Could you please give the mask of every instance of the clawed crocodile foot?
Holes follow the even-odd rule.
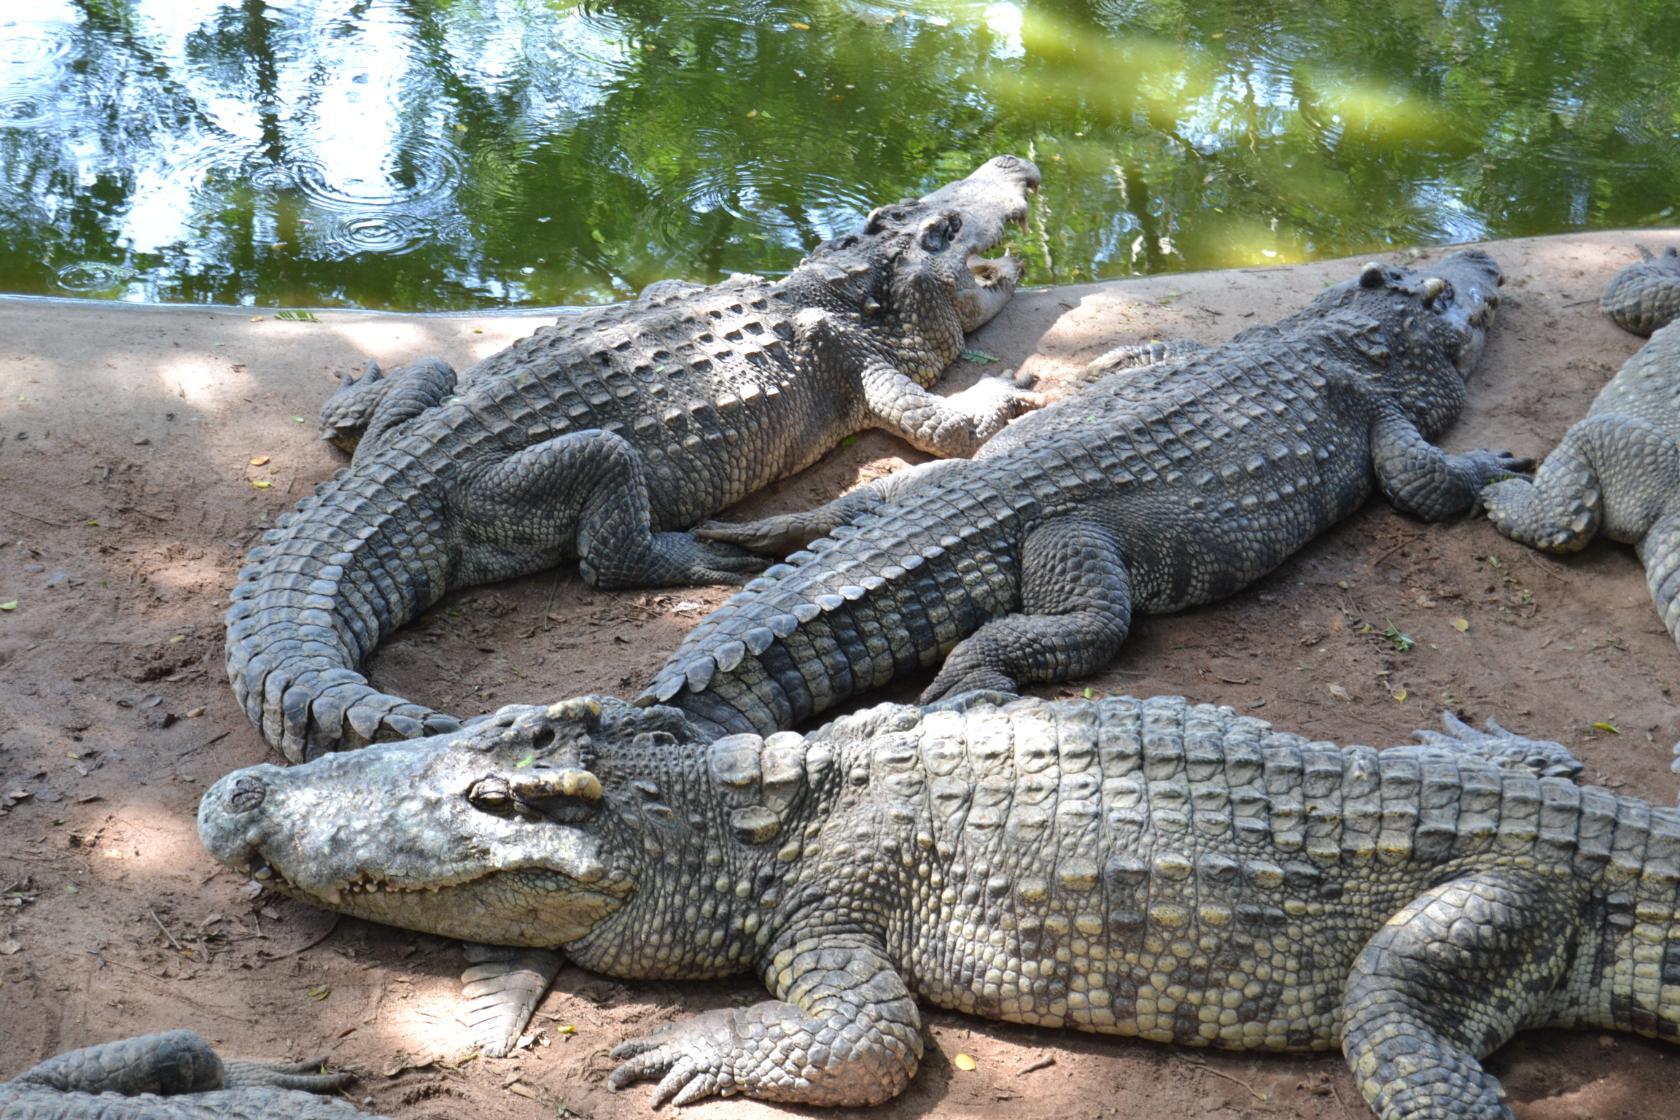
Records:
[[[655,556],[661,570],[655,573],[649,581],[668,585],[741,584],[768,566],[771,560],[730,543],[702,540],[690,533],[654,533]]]
[[[803,546],[814,536],[820,536],[826,529],[818,528],[814,531],[809,518],[799,513],[772,516],[748,522],[707,521],[694,528],[694,536],[702,541],[734,545],[764,556],[782,556]]]
[[[1016,692],[993,689],[973,689],[966,691],[948,694],[943,698],[931,703],[923,703],[927,711],[938,711],[965,712],[975,707],[987,705],[1001,707],[1022,699]]]
[[[929,705],[948,696],[955,702],[962,702],[969,693],[977,693],[1006,696],[1012,699],[1018,698],[1018,684],[1006,674],[996,669],[977,668],[958,674],[954,674],[948,679],[943,669],[917,700],[920,705]]]
[[[348,453],[353,453],[382,398],[386,385],[386,377],[377,363],[369,360],[359,378],[347,372],[340,374],[340,386],[321,406],[319,421],[319,437]]]
[[[1421,730],[1414,732],[1414,738],[1424,745],[1447,748],[1477,757],[1508,770],[1524,770],[1541,777],[1579,778],[1585,765],[1565,746],[1554,741],[1534,739],[1509,731],[1492,718],[1485,719],[1482,731],[1469,726],[1450,711],[1445,711],[1441,717],[1445,731]]]
[[[652,1106],[657,1108],[668,1102],[682,1106],[716,1095],[731,1095],[738,1090],[723,1043],[736,1035],[731,1011],[715,1010],[661,1027],[647,1035],[620,1043],[608,1055],[621,1063],[608,1077],[609,1088],[620,1091],[639,1081],[660,1078],[652,1093]]]
[[[1505,479],[1526,476],[1533,473],[1537,465],[1536,460],[1530,457],[1517,455],[1507,450],[1491,451],[1482,450],[1473,452],[1467,456],[1483,474],[1483,484]]]
[[[290,1090],[321,1094],[333,1093],[347,1088],[357,1080],[355,1075],[346,1071],[329,1072],[324,1069],[327,1058],[319,1057],[292,1063],[276,1063],[236,1060],[224,1062],[224,1087],[229,1088],[259,1087]]]

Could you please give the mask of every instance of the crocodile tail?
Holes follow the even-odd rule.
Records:
[[[942,499],[936,494],[887,507],[886,515],[866,514],[756,577],[692,631],[657,674],[637,703],[673,704],[697,719],[732,732],[768,733],[792,727],[858,693],[936,665],[954,645],[987,618],[1008,608],[1016,593],[1013,571],[994,557],[1008,552],[1006,541],[996,540],[1000,516],[963,495]],[[914,525],[939,525],[948,519],[962,526],[948,535],[905,528]]]
[[[1639,544],[1638,552],[1645,568],[1649,590],[1660,617],[1676,643],[1680,645],[1680,512],[1669,512],[1660,518]]]
[[[454,564],[444,544],[446,508],[435,478],[417,480],[411,463],[402,471],[343,471],[282,517],[249,554],[231,595],[232,605],[227,613],[226,666],[235,694],[266,740],[291,761],[302,761],[324,752],[455,729],[456,719],[375,689],[356,668],[387,632],[413,619],[446,591]],[[393,496],[392,480],[400,480],[405,498]]]
[[[1595,976],[1586,986],[1575,1010],[1578,1020],[1592,1026],[1627,1031],[1680,1042],[1680,808],[1646,806],[1624,798],[1615,822],[1615,847],[1624,858],[1612,860],[1614,875],[1603,880],[1599,916],[1595,915],[1592,932],[1602,939],[1595,954],[1583,945],[1578,957],[1591,963]]]

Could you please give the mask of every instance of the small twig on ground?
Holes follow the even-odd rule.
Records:
[[[67,528],[72,523],[52,521],[6,507],[0,507],[0,511],[19,517],[25,518],[40,524],[56,528]]]
[[[1258,1101],[1269,1104],[1269,1098],[1255,1089],[1247,1082],[1233,1075],[1224,1072],[1203,1061],[1191,1059],[1190,1063],[1217,1077],[1224,1079],[1240,1086],[1246,1090]]]
[[[168,977],[129,965],[122,962],[104,957],[98,951],[91,950],[83,950],[98,961],[101,967],[106,966],[115,966],[126,970],[155,980],[164,981],[184,979],[192,979],[196,972],[192,976],[174,977]]]
[[[179,952],[190,957],[192,954],[180,944],[167,928],[152,908],[148,907],[148,913],[170,944]]]
[[[1408,540],[1394,545],[1380,554],[1373,560],[1369,562],[1368,567],[1373,570],[1379,567],[1396,553],[1416,542]]]
[[[341,915],[335,915],[333,922],[326,927],[321,934],[309,942],[290,951],[270,955],[272,959],[278,960],[299,955],[321,943],[336,930]]]
[[[550,629],[552,609],[561,579],[561,573],[557,570],[554,577],[543,613],[543,629],[546,633]]]
[[[1017,1070],[1017,1075],[1023,1075],[1054,1066],[1057,1059],[1051,1055],[1045,1055]]]
[[[169,517],[155,513],[138,507],[125,505],[118,508],[118,513],[136,513],[157,521],[163,522],[171,520]]]

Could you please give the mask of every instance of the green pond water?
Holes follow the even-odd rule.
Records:
[[[654,279],[788,270],[816,241],[851,227],[871,205],[922,192],[1004,151],[1030,156],[1045,173],[1028,231],[1014,237],[1036,283],[1291,261],[1409,245],[1675,222],[1680,180],[1680,5],[1670,0],[1470,0],[1280,3],[1035,0],[878,5],[862,2],[431,0],[6,0],[0,7],[0,291],[145,300],[431,310],[620,300]]]

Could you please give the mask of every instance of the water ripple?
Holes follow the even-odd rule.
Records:
[[[112,291],[124,285],[136,275],[135,270],[125,265],[98,261],[78,261],[61,266],[55,273],[56,283],[65,290],[78,293],[100,293]]]
[[[7,20],[0,23],[0,66],[13,66],[25,68],[57,69],[74,48],[72,40],[76,27],[68,22],[52,20],[37,21]]]
[[[328,236],[330,246],[335,255],[364,252],[393,256],[411,253],[434,239],[437,230],[430,220],[397,213],[386,214],[367,214],[345,218],[334,225]]]
[[[39,129],[61,119],[63,114],[57,102],[50,97],[26,91],[14,93],[0,90],[0,128],[24,130]]]
[[[428,137],[401,149],[400,158],[384,160],[377,177],[338,173],[321,161],[306,158],[292,161],[291,173],[295,186],[306,200],[331,210],[375,209],[424,209],[449,198],[463,181],[463,159],[454,145],[446,141]]]

